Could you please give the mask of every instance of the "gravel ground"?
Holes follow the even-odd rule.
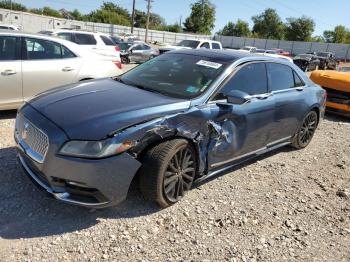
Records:
[[[15,112],[1,112],[0,120],[0,261],[183,261],[279,261],[283,260],[312,261],[350,261],[350,121],[329,115],[321,124],[311,144],[305,150],[295,151],[287,147],[259,158],[230,172],[198,185],[179,203],[162,211],[155,205],[144,201],[136,187],[132,188],[127,200],[119,206],[103,210],[92,210],[66,205],[48,198],[31,183],[21,172],[16,160],[13,136]]]

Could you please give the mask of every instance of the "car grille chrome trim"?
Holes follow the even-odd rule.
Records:
[[[49,139],[47,135],[22,115],[19,113],[16,119],[15,133],[15,137],[17,141],[27,155],[34,160],[39,163],[43,163],[49,148]]]

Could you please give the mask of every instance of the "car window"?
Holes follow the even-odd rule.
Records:
[[[62,54],[62,58],[72,58],[76,57],[76,55],[66,47],[62,45],[61,44]]]
[[[151,49],[151,47],[147,45],[143,44],[142,47],[143,50],[147,50]]]
[[[84,45],[96,45],[97,42],[95,38],[94,39],[94,35],[90,34],[75,33],[75,39],[77,44]]]
[[[0,36],[0,61],[11,60],[16,60],[16,37],[12,36]]]
[[[210,49],[210,44],[207,42],[206,42],[202,44],[201,43],[200,48],[202,48]]]
[[[249,64],[243,67],[229,79],[224,86],[219,92],[218,96],[220,99],[224,98],[233,90],[239,90],[244,92],[250,95],[255,95],[267,93],[268,89],[267,88],[267,80],[265,64],[263,63],[255,63]],[[218,99],[217,97],[214,99]]]
[[[143,50],[142,46],[141,45],[137,45],[133,47],[132,50]]]
[[[294,84],[295,87],[300,87],[305,85],[305,84],[295,71],[293,71],[294,77],[295,86]]]
[[[267,63],[267,71],[269,86],[269,90],[272,91],[277,91],[292,88],[295,86],[294,80],[293,71],[289,66],[275,63]]]
[[[61,38],[69,41],[73,41],[72,37],[72,33],[58,33],[57,36]]]
[[[212,43],[212,49],[221,49],[221,46],[217,43]]]
[[[47,40],[30,38],[26,38],[25,40],[26,48],[26,56],[28,60],[34,60],[53,59],[70,58],[75,56],[71,51],[57,43]]]
[[[102,35],[100,35],[100,37],[104,43],[106,45],[111,46],[115,46],[115,44],[112,39],[109,38],[109,37]]]
[[[0,26],[0,29],[12,29],[6,26]]]

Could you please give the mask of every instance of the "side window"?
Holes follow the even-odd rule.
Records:
[[[76,43],[82,45],[96,45],[97,42],[95,38],[94,39],[94,35],[90,34],[75,33]]]
[[[269,90],[272,91],[276,91],[283,90],[291,88],[294,88],[295,85],[294,80],[293,71],[289,66],[275,63],[267,63],[267,72],[269,84]]]
[[[9,27],[6,26],[0,26],[0,29],[10,29]],[[11,29],[12,29],[12,28]]]
[[[62,58],[73,58],[77,56],[69,50],[69,49],[62,45],[61,44],[62,54]]]
[[[10,36],[0,36],[0,61],[16,60],[16,37]]]
[[[255,95],[267,93],[267,80],[265,64],[263,63],[255,63],[249,64],[244,66],[236,73],[232,76],[220,91],[218,96],[221,98],[225,97],[233,90],[239,90],[244,92],[250,95]]]
[[[61,57],[61,45],[57,43],[50,41],[40,39],[26,38],[25,41],[26,45],[27,57],[28,60],[49,59],[60,59]]]
[[[221,46],[217,43],[212,43],[212,49],[221,49]]]
[[[295,71],[293,71],[295,85],[293,86],[298,87],[300,87],[305,85],[305,84]]]
[[[205,42],[199,46],[201,47],[199,48],[203,48],[210,49],[210,44],[207,42]]]
[[[72,34],[70,33],[59,33],[56,35],[60,38],[65,39],[63,40],[73,41],[72,36]]]
[[[143,44],[142,48],[143,50],[147,50],[151,49],[151,47],[147,45]]]
[[[104,43],[106,45],[111,46],[115,46],[115,44],[109,37],[102,35],[100,35],[100,37]]]
[[[132,50],[142,50],[142,46],[141,45],[137,45],[133,47]]]

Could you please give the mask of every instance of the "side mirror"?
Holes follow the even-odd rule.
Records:
[[[227,102],[231,104],[242,104],[246,103],[250,101],[251,97],[250,95],[242,91],[238,90],[233,90],[225,96],[227,96]]]

